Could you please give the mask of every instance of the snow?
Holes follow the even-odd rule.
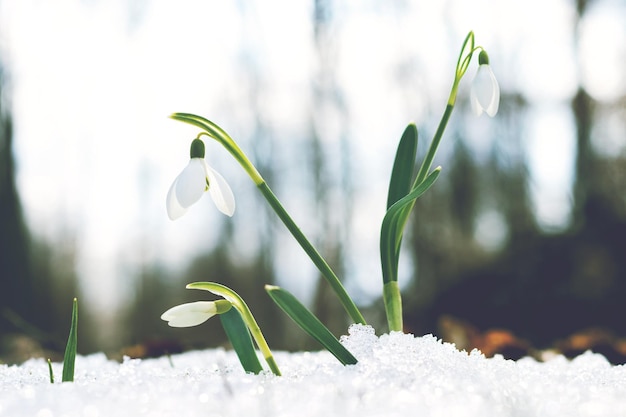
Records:
[[[28,416],[43,417],[72,416],[98,417],[107,416],[198,416],[211,417],[242,416],[444,416],[448,417],[493,416],[626,416],[626,371],[623,366],[613,366],[601,355],[588,352],[572,360],[557,355],[543,364],[527,357],[518,361],[505,360],[500,356],[486,358],[478,351],[464,352],[429,335],[420,337],[399,333],[376,336],[372,327],[353,325],[341,341],[360,361],[354,366],[343,366],[327,352],[273,352],[284,376],[277,377],[268,372],[259,375],[245,374],[232,351],[221,349],[197,351],[155,359],[126,359],[121,363],[110,361],[102,353],[77,357],[75,382],[50,384],[47,365],[43,359],[32,359],[19,366],[0,365],[0,416]],[[62,365],[54,363],[55,377],[60,378]]]

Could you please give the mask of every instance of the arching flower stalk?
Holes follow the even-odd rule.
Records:
[[[205,135],[215,140],[225,148],[245,170],[275,212],[290,232],[322,274],[338,297],[346,311],[355,323],[366,324],[365,319],[354,302],[348,294],[339,278],[298,226],[288,213],[254,165],[233,139],[221,127],[209,120],[197,115],[186,113],[175,113],[170,116],[176,120],[191,124],[204,130],[199,135]],[[192,196],[197,199],[198,191],[194,191]],[[226,196],[227,192],[221,191]],[[195,173],[193,177],[199,177]],[[194,186],[195,190],[200,186]],[[190,202],[194,198],[189,198]]]
[[[197,282],[189,284],[186,288],[206,290],[225,299],[211,301],[200,301],[182,304],[170,308],[161,315],[161,319],[168,322],[170,327],[191,327],[199,325],[216,315],[222,315],[227,316],[233,312],[240,317],[235,322],[232,316],[227,320],[222,320],[222,324],[245,370],[257,373],[262,370],[256,359],[256,355],[251,340],[247,341],[252,337],[261,351],[271,371],[276,375],[280,376],[281,374],[270,349],[258,325],[245,301],[233,290],[223,285],[212,282]]]

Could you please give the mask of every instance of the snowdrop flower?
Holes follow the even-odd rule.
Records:
[[[214,203],[221,212],[229,216],[233,216],[235,209],[235,202],[233,194],[228,184],[222,176],[208,165],[204,158],[205,149],[204,144],[200,139],[194,139],[191,145],[190,155],[191,157],[190,161],[186,168],[180,173],[171,186],[168,192],[166,200],[167,212],[170,219],[174,220],[182,216],[192,204],[196,203],[200,199],[204,192],[208,190]]]
[[[192,327],[203,323],[215,315],[227,312],[233,306],[228,300],[217,300],[215,301],[200,301],[178,305],[169,309],[161,315],[161,319],[168,322],[168,325],[172,327]]]
[[[479,67],[475,77],[472,83],[471,92],[471,105],[472,109],[477,116],[481,115],[483,111],[492,117],[496,114],[499,106],[500,95],[500,91],[498,83],[491,69],[488,56],[485,51],[481,51],[479,55]]]

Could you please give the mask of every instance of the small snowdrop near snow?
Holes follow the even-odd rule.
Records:
[[[34,358],[19,366],[0,365],[0,416],[67,417],[139,416],[214,417],[344,416],[501,417],[626,416],[626,369],[622,366],[613,366],[601,355],[588,352],[572,360],[557,356],[542,364],[528,357],[514,362],[501,357],[485,358],[479,351],[463,352],[431,335],[416,337],[410,334],[394,333],[376,336],[370,326],[353,325],[341,341],[360,361],[355,365],[343,366],[327,352],[274,352],[283,376],[277,377],[267,371],[257,376],[244,373],[234,352],[217,349],[190,352],[156,359],[125,359],[121,364],[107,359],[104,354],[77,357],[75,382],[50,384],[46,361]],[[61,376],[61,364],[52,364],[56,375]]]

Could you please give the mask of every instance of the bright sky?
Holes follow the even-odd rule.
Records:
[[[60,0],[55,2],[0,0],[0,50],[10,78],[7,87],[13,110],[19,191],[32,230],[51,239],[64,230],[76,233],[82,287],[107,306],[127,288],[129,266],[140,260],[160,260],[172,267],[182,266],[189,257],[216,244],[212,230],[219,227],[220,215],[207,198],[176,223],[168,221],[163,200],[171,182],[188,161],[188,144],[197,130],[168,119],[170,112],[181,111],[198,113],[218,122],[248,149],[257,105],[277,144],[288,150],[293,139],[308,126],[311,106],[311,77],[317,70],[311,23],[312,3],[261,1],[240,3],[194,0],[183,2],[159,0],[141,2],[109,1]],[[457,0],[438,2],[422,0],[394,7],[385,2],[346,2],[337,13],[332,35],[338,67],[337,80],[345,95],[357,185],[355,207],[364,207],[355,213],[352,238],[353,274],[366,294],[379,294],[378,231],[396,139],[411,119],[432,129],[445,106],[458,49],[468,30],[475,30],[478,43],[486,47],[503,90],[522,89],[533,105],[524,134],[537,214],[544,224],[558,228],[568,221],[574,156],[573,121],[566,108],[579,80],[599,100],[609,100],[625,92],[626,21],[623,3],[608,0],[596,2],[581,26],[581,55],[577,57],[572,43],[573,1]],[[233,220],[254,228],[254,216],[244,210],[254,204],[245,194],[254,191],[241,169],[220,149],[209,144],[209,160],[230,181],[240,207]],[[311,277],[315,274],[294,242],[276,258],[292,260],[278,266],[285,277],[296,273]],[[336,144],[340,121],[320,123],[326,144]],[[256,70],[262,90],[255,104],[250,103],[251,68]],[[405,88],[397,87],[398,68],[408,68]],[[284,197],[285,202],[304,211],[295,218],[308,219],[307,209]],[[477,125],[489,129],[494,121],[478,120]],[[458,100],[467,100],[467,80]],[[300,224],[306,230],[315,229],[315,222]],[[238,238],[243,248],[248,244],[244,233]],[[304,294],[307,288],[293,288],[294,292]]]

